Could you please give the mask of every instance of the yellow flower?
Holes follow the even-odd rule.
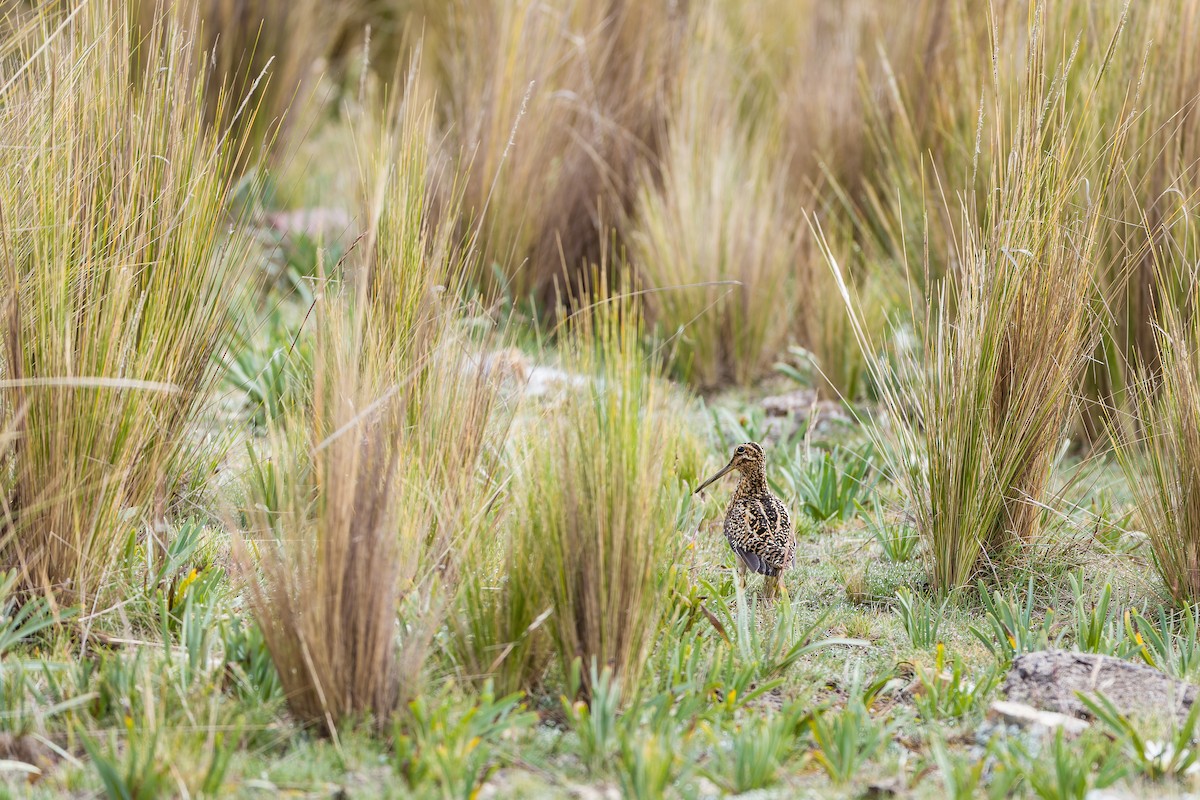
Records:
[[[186,577],[180,583],[176,590],[172,605],[177,605],[185,596],[187,589],[198,579],[198,573],[196,568],[192,568]]]

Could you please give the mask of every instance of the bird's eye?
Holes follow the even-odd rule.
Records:
[[[737,454],[744,454],[745,452],[745,447],[740,445],[737,449]]]

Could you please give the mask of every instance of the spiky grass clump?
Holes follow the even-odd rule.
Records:
[[[942,0],[918,0],[908,3],[881,3],[863,0],[826,3],[815,0],[750,0],[714,3],[711,7],[719,16],[717,27],[743,59],[732,72],[752,88],[739,101],[748,122],[776,118],[782,125],[791,156],[779,166],[790,174],[794,186],[804,192],[831,179],[852,191],[872,173],[869,117],[888,111],[887,95],[901,86],[916,104],[924,105],[924,98],[943,77],[941,53],[949,36],[953,3]],[[987,20],[982,8],[970,6],[974,17]]]
[[[546,543],[536,538],[528,523],[544,512],[531,484],[541,473],[536,464],[546,457],[547,446],[537,419],[529,424],[519,423],[506,450],[507,460],[514,465],[506,489],[507,501],[494,511],[493,528],[496,535],[480,540],[469,554],[453,621],[457,656],[469,679],[479,682],[491,680],[499,693],[538,688],[554,655],[550,635],[554,607],[547,581],[548,569]]]
[[[3,560],[22,569],[32,587],[93,604],[128,529],[160,520],[170,502],[170,493],[195,448],[190,427],[212,376],[211,359],[231,327],[231,307],[244,274],[245,247],[226,210],[228,165],[239,157],[237,139],[216,136],[203,124],[204,84],[198,77],[205,61],[177,16],[167,15],[142,36],[122,4],[90,3],[63,17],[43,16],[43,33],[30,44],[23,67],[6,82],[0,109],[0,205],[3,211],[4,374],[1,403],[16,432],[3,482]],[[133,74],[136,61],[148,66],[141,76]]]
[[[1159,332],[1157,371],[1144,366],[1140,379],[1132,383],[1134,418],[1122,429],[1114,429],[1117,457],[1132,490],[1153,550],[1155,565],[1171,596],[1182,605],[1200,602],[1200,316],[1169,306],[1164,309],[1165,327]],[[1193,281],[1191,310],[1197,308]]]
[[[1104,241],[1092,294],[1106,319],[1102,344],[1086,373],[1083,430],[1090,437],[1102,432],[1114,406],[1125,412],[1129,363],[1154,364],[1156,319],[1163,305],[1178,302],[1175,294],[1160,295],[1146,234],[1182,255],[1195,250],[1196,229],[1188,223],[1196,208],[1197,137],[1191,135],[1197,112],[1197,59],[1193,57],[1200,26],[1198,10],[1161,3],[996,3],[983,6],[961,0],[935,1],[879,10],[878,62],[865,58],[862,92],[844,88],[847,108],[830,115],[833,119],[856,107],[863,135],[842,129],[845,155],[827,157],[831,186],[821,194],[822,221],[850,283],[870,281],[886,270],[903,275],[908,265],[913,283],[923,291],[956,267],[954,256],[969,226],[983,226],[994,176],[1009,148],[992,146],[983,124],[1001,108],[1011,119],[1026,84],[1025,44],[1033,34],[1044,39],[1048,62],[1076,61],[1063,92],[1075,109],[1077,135],[1091,143],[1075,149],[1081,159],[1097,156],[1106,125],[1125,120],[1118,170],[1123,178],[1109,189],[1106,214],[1097,231]],[[837,10],[847,17],[845,40],[854,40],[856,2]],[[805,338],[806,345],[823,355],[835,336]],[[960,215],[944,199],[948,194],[963,198],[969,213]],[[1102,67],[1107,74],[1101,86],[1090,84]],[[820,113],[805,113],[802,120],[823,120]],[[887,17],[900,8],[906,21]],[[820,312],[834,304],[815,303]]]
[[[333,730],[347,716],[373,713],[383,720],[396,708],[401,684],[396,649],[396,616],[402,585],[413,583],[419,567],[418,547],[403,548],[399,533],[400,506],[394,500],[400,485],[397,409],[392,404],[364,418],[383,391],[381,367],[368,352],[365,331],[349,322],[345,298],[334,295],[317,302],[312,408],[307,417],[271,434],[271,465],[262,465],[251,492],[251,520],[263,583],[254,579],[255,564],[242,555],[251,605],[278,671],[291,709],[298,719]],[[408,647],[425,648],[429,635],[406,643]]]
[[[561,366],[569,376],[546,406],[531,405],[518,415],[507,454],[512,467],[498,538],[480,542],[463,585],[455,627],[459,657],[472,678],[492,680],[509,691],[538,687],[551,660],[557,655],[563,675],[570,675],[577,657],[586,684],[593,662],[599,671],[611,666],[627,692],[634,692],[664,609],[663,577],[676,545],[676,516],[686,477],[694,480],[701,461],[700,448],[680,423],[686,409],[656,374],[661,360],[643,350],[641,310],[630,295],[610,295],[601,272],[596,270],[582,310],[561,322]]]
[[[253,605],[294,714],[331,732],[345,719],[371,714],[379,725],[418,689],[432,638],[443,622],[464,554],[495,496],[488,457],[493,448],[495,384],[480,365],[475,343],[466,338],[459,298],[470,256],[432,216],[428,116],[405,103],[392,128],[384,128],[366,184],[370,224],[362,254],[346,277],[346,284],[318,301],[313,399],[303,418],[285,420],[271,439],[277,462],[271,480],[256,482],[252,516],[260,563],[241,558]],[[262,570],[262,583],[253,578],[256,566]]]
[[[504,273],[505,287],[521,298],[533,292],[548,304],[554,301],[554,284],[565,268],[574,274],[598,260],[612,222],[631,205],[638,171],[658,150],[666,97],[680,63],[677,54],[683,23],[682,9],[671,4],[606,1],[456,0],[453,10],[443,14],[451,29],[441,35],[440,94],[450,155],[460,159],[470,176],[465,189],[465,209],[478,217],[486,263],[495,262]]]
[[[1061,441],[1072,405],[1072,393],[1097,337],[1086,303],[1100,240],[1097,230],[1112,169],[1112,140],[1099,143],[1100,158],[1084,162],[1078,150],[1083,140],[1062,90],[1073,64],[1067,59],[1051,74],[1046,71],[1040,25],[1033,26],[1015,130],[1004,129],[1004,106],[998,105],[992,117],[992,148],[1013,142],[993,179],[994,190],[980,229],[965,219],[966,239],[956,255],[960,268],[932,299],[919,358],[901,369],[877,362],[877,380],[895,425],[895,437],[880,437],[894,454],[896,469],[931,555],[933,584],[943,593],[969,584],[1006,546],[1036,539],[1047,495],[1051,460]],[[856,330],[866,351],[872,347],[860,321]],[[1081,200],[1076,189],[1087,182],[1093,194]]]
[[[765,122],[745,123],[738,116],[738,89],[728,86],[730,68],[712,47],[693,44],[691,63],[660,166],[645,169],[633,215],[625,224],[633,261],[654,293],[648,300],[663,337],[670,337],[675,373],[706,390],[733,382],[747,384],[768,371],[809,309],[802,309],[809,259],[802,254],[805,228],[796,199],[790,193],[780,130]]]
[[[838,220],[873,190],[869,168],[881,159],[870,133],[891,123],[893,93],[923,104],[929,85],[920,80],[938,70],[944,3],[935,1],[903,6],[857,2],[829,4],[756,0],[746,3],[708,3],[693,8],[679,101],[672,111],[662,155],[642,182],[634,212],[623,226],[639,269],[651,285],[688,287],[653,294],[651,311],[667,336],[676,337],[676,370],[701,388],[752,381],[767,372],[790,339],[798,341],[818,363],[824,392],[852,396],[863,388],[861,357],[847,357],[847,324],[834,283],[812,267],[817,258],[809,245],[799,209],[829,208]],[[873,294],[876,327],[881,327],[897,299],[895,271],[885,277],[874,253],[855,261],[853,280]],[[849,253],[861,253],[869,222],[853,236],[845,236]]]
[[[528,553],[540,548],[543,568],[539,583],[555,609],[550,623],[556,652],[565,675],[577,657],[583,660],[583,672],[611,667],[628,693],[634,691],[657,633],[665,602],[659,579],[679,543],[675,533],[675,513],[685,488],[676,476],[677,458],[685,452],[681,412],[655,373],[656,359],[643,350],[641,312],[630,298],[610,295],[602,278],[596,280],[589,305],[569,319],[562,343],[563,365],[571,372],[586,377],[587,385],[569,392],[544,424],[540,442],[527,465],[528,517],[520,527],[521,549]]]
[[[1190,299],[1175,280],[1161,280],[1160,267],[1165,260],[1181,263],[1194,262],[1200,249],[1200,234],[1194,222],[1200,203],[1200,138],[1193,133],[1200,116],[1200,63],[1196,49],[1200,36],[1200,10],[1192,6],[1175,7],[1159,3],[1131,4],[1124,38],[1130,43],[1116,54],[1114,69],[1138,79],[1139,91],[1131,100],[1118,95],[1106,99],[1115,114],[1117,103],[1132,103],[1134,108],[1121,165],[1123,180],[1117,187],[1105,235],[1105,253],[1098,279],[1105,318],[1104,341],[1084,389],[1089,402],[1084,420],[1089,433],[1102,435],[1105,423],[1113,423],[1112,412],[1127,414],[1136,412],[1132,383],[1141,379],[1129,365],[1157,370],[1160,331],[1165,325],[1167,308],[1185,308]]]

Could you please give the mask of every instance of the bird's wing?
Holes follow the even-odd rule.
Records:
[[[769,495],[746,502],[748,513],[748,523],[753,533],[753,548],[773,575],[790,564],[794,548],[794,539],[790,517],[785,505],[779,498]]]

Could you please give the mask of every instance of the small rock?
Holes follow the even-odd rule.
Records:
[[[697,795],[702,798],[717,797],[724,797],[726,793],[721,788],[704,776],[700,776],[696,782]]]
[[[868,785],[866,790],[862,796],[867,800],[880,800],[899,796],[904,793],[906,788],[903,782],[898,778],[894,778],[887,780],[874,782]]]
[[[989,713],[1006,723],[1014,724],[1022,728],[1035,730],[1041,732],[1052,732],[1061,728],[1067,736],[1076,736],[1089,728],[1089,722],[1057,712],[1043,711],[1026,704],[1008,701],[996,701],[991,704]]]
[[[527,380],[525,392],[527,396],[536,397],[545,395],[557,386],[564,384],[568,386],[579,387],[587,384],[588,378],[584,376],[570,373],[557,368],[545,366],[535,366],[527,372]]]
[[[1181,721],[1186,718],[1198,690],[1196,686],[1173,678],[1156,669],[1105,655],[1049,650],[1023,654],[1015,657],[1002,689],[1008,700],[1082,719],[1090,719],[1092,713],[1076,694],[1093,695],[1101,691],[1121,713],[1130,716],[1158,716],[1165,712],[1172,713]]]
[[[614,786],[603,785],[596,787],[581,784],[577,784],[570,787],[570,791],[573,796],[579,800],[621,800],[621,795],[619,790]]]

